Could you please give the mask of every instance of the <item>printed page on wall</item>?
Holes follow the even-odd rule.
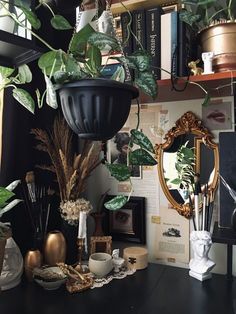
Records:
[[[189,220],[178,214],[178,213],[175,209],[164,207],[160,207],[160,217],[159,222],[157,225],[157,238],[155,252],[156,259],[164,262],[179,263],[189,263]]]

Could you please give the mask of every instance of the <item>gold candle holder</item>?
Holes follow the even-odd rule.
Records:
[[[77,238],[77,242],[76,242],[78,250],[78,263],[76,267],[76,269],[81,271],[83,270],[82,267],[82,254],[83,254],[84,240],[86,239],[82,238]]]

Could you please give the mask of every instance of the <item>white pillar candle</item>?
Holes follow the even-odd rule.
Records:
[[[87,213],[84,211],[80,211],[79,222],[78,234],[78,238],[86,238],[86,234],[87,230],[86,229],[86,225]]]

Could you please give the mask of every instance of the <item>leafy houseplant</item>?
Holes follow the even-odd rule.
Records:
[[[236,58],[236,52],[233,45],[236,39],[236,25],[235,21],[236,15],[236,2],[233,0],[224,0],[220,1],[214,0],[181,0],[181,3],[185,5],[185,7],[180,14],[180,18],[185,22],[191,26],[198,35],[201,47],[203,52],[214,52],[213,65],[213,69],[218,72],[221,72],[229,70],[234,70],[236,67],[235,56]]]
[[[192,148],[187,147],[188,143],[188,141],[180,147],[177,152],[175,167],[177,171],[178,175],[178,178],[176,178],[170,181],[170,183],[177,185],[182,189],[186,191],[187,191],[188,194],[193,191],[194,180],[195,172],[194,168],[195,164],[195,155],[193,146]]]
[[[10,200],[15,194],[11,191],[21,182],[17,180],[8,185],[5,189],[4,187],[0,187],[0,217],[1,219],[2,215],[10,210],[20,202],[21,200],[18,199]],[[0,273],[1,275],[2,265],[3,263],[6,240],[9,236],[10,232],[10,228],[7,223],[4,223],[0,222]]]
[[[124,56],[122,44],[115,38],[103,33],[96,31],[88,24],[78,32],[73,32],[67,51],[60,49],[55,49],[42,38],[37,35],[34,30],[30,30],[33,36],[40,40],[46,47],[48,51],[41,55],[38,61],[38,65],[45,79],[46,89],[42,94],[37,88],[36,92],[38,104],[41,107],[45,98],[47,104],[53,108],[57,108],[57,102],[56,89],[60,95],[63,112],[67,121],[73,130],[77,133],[82,134],[81,137],[87,138],[86,133],[90,133],[90,139],[98,140],[111,138],[123,125],[128,116],[132,98],[138,97],[138,89],[129,84],[124,84],[126,73],[128,68],[134,70],[135,75],[134,84],[150,96],[155,98],[157,93],[156,81],[150,69],[151,58],[147,52],[141,49],[128,56]],[[28,66],[24,65],[16,69],[12,69],[0,68],[0,72],[2,76],[2,81],[0,88],[13,87],[13,97],[33,113],[35,109],[35,103],[32,96],[25,90],[16,86],[21,84],[30,83],[32,79],[32,75]],[[110,79],[103,78],[103,71],[106,64],[102,65],[102,52],[105,48],[111,58],[114,51],[122,54],[118,59],[121,64]],[[52,15],[51,24],[54,29],[59,30],[69,30],[73,28],[70,24],[63,16],[54,14],[47,2],[42,0],[36,9],[43,5],[49,8]],[[41,27],[41,23],[35,12],[30,11],[25,5],[23,1],[16,0],[15,5],[21,9],[30,23],[33,29],[37,30]],[[8,15],[21,27],[26,28],[12,12],[8,11]],[[96,88],[101,91],[102,96],[97,100],[98,96],[93,93]],[[95,115],[99,107],[98,103],[105,103],[97,116]],[[112,133],[105,134],[104,130],[110,130],[114,124],[114,129]],[[103,116],[105,121],[99,121],[98,115]],[[77,90],[86,89],[81,96]],[[117,118],[122,112],[123,116],[119,119]],[[91,102],[92,109],[87,109]],[[91,84],[92,94],[88,88]],[[1,1],[4,8],[4,3],[9,1]],[[105,124],[111,118],[111,123]],[[83,104],[82,98],[86,99]],[[85,114],[89,115],[83,119]],[[110,108],[115,110],[113,113]],[[111,98],[114,93],[114,99]],[[119,126],[117,120],[120,120]],[[110,94],[106,93],[111,90]],[[76,102],[80,100],[78,104]]]

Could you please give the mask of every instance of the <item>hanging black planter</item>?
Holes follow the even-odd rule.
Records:
[[[110,79],[102,79],[86,79],[71,83],[65,84],[59,87],[58,90],[63,113],[67,122],[73,131],[78,134],[80,138],[95,140],[107,140],[113,137],[122,127],[126,121],[130,112],[131,100],[138,97],[139,93],[138,89],[128,84],[121,83]]]

